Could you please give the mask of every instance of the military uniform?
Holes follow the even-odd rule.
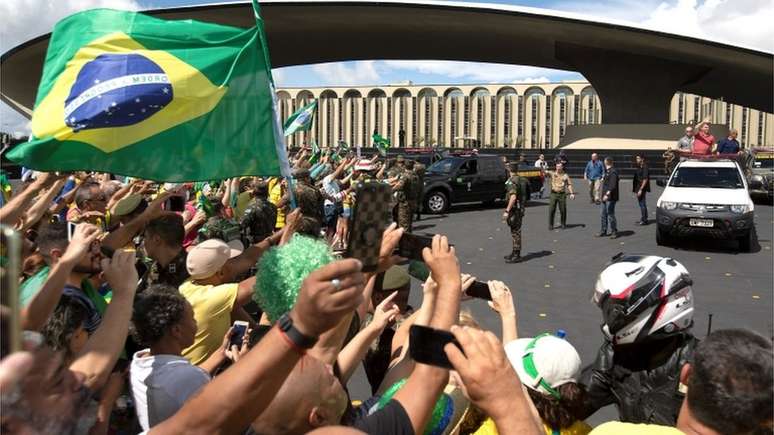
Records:
[[[294,192],[296,204],[303,216],[315,220],[321,226],[323,221],[324,211],[324,198],[320,191],[307,181],[307,179],[302,179],[296,180],[294,187]]]
[[[168,285],[177,289],[181,284],[189,278],[189,275],[186,267],[187,253],[186,249],[181,249],[177,256],[170,261],[166,266],[161,266],[158,262],[148,258],[144,262],[148,268],[146,273],[144,274],[138,287],[139,291],[143,291],[152,285],[159,284]]]
[[[422,205],[424,194],[424,184],[425,166],[418,162],[415,163],[414,172],[417,177],[418,183],[418,187],[417,191],[418,193],[417,206],[415,210],[415,220],[419,222],[421,215]]]
[[[411,193],[410,192],[412,182],[410,172],[403,170],[398,175],[398,185],[395,193],[397,222],[399,226],[403,228],[407,231],[411,231],[412,219],[413,218],[410,197]]]
[[[522,221],[525,210],[526,196],[528,189],[526,178],[516,175],[511,175],[506,182],[506,190],[507,198],[506,202],[509,202],[511,195],[515,195],[517,199],[515,204],[508,213],[506,221],[511,231],[512,241],[512,250],[511,254],[505,256],[506,262],[512,263],[519,262],[521,258],[521,231]]]
[[[200,243],[206,240],[213,239],[219,239],[228,242],[235,240],[240,240],[242,232],[240,226],[236,221],[219,216],[213,216],[208,219],[203,226],[199,229],[197,237],[197,243]]]
[[[276,224],[277,216],[277,207],[266,199],[260,198],[256,198],[246,209],[240,220],[242,239],[245,246],[261,242],[273,233]]]
[[[407,199],[409,206],[409,211],[410,225],[413,224],[413,218],[418,209],[421,198],[421,192],[422,186],[418,175],[414,169],[413,162],[410,162],[413,164],[407,166],[406,173],[405,171],[407,185],[406,192]]]

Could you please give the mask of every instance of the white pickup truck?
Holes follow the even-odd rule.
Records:
[[[737,239],[741,251],[749,252],[754,244],[754,205],[750,197],[746,179],[738,163],[729,159],[689,159],[679,163],[665,184],[662,179],[656,183],[665,189],[658,200],[656,214],[657,226],[656,237],[658,245],[668,245],[675,237],[690,236],[708,237],[718,239]]]

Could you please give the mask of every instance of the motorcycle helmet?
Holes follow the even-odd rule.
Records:
[[[648,255],[631,255],[620,253],[612,258],[611,263],[598,275],[592,300],[602,311],[604,323],[602,329],[607,338],[617,345],[637,343],[671,336],[691,327],[693,323],[693,313],[692,280],[686,268],[680,263],[671,258]]]

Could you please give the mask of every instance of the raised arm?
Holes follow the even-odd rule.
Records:
[[[115,250],[120,249],[125,246],[138,234],[143,230],[149,221],[154,219],[163,213],[162,204],[170,197],[170,192],[165,192],[158,195],[141,214],[128,223],[121,226],[107,235],[103,240],[102,244]]]
[[[265,410],[304,353],[275,325],[259,343],[235,364],[208,384],[173,416],[150,430],[151,435],[233,433],[240,433]],[[347,259],[329,264],[311,273],[304,281],[297,301],[290,314],[295,327],[306,336],[316,337],[335,326],[361,302],[364,279],[359,260]],[[331,284],[332,279],[339,279],[342,284],[339,291]]]
[[[100,325],[96,331],[89,339],[81,353],[70,366],[71,371],[82,373],[85,377],[84,385],[93,391],[100,389],[106,382],[117,360],[124,345],[132,312],[133,302],[138,280],[137,270],[134,266],[135,260],[135,253],[118,249],[110,260],[102,259],[102,269],[113,292],[113,296]]]
[[[54,182],[52,186],[44,193],[38,197],[34,204],[28,209],[24,215],[22,225],[20,229],[22,232],[37,223],[45,214],[49,209],[54,199],[64,186],[65,180],[60,178]]]
[[[80,224],[76,228],[72,238],[66,250],[59,260],[52,266],[45,283],[41,288],[32,298],[26,307],[21,309],[21,323],[23,330],[40,331],[54,311],[59,301],[68,277],[75,266],[84,255],[88,254],[92,243],[101,233],[96,226],[89,224]]]
[[[438,294],[435,308],[430,326],[437,329],[449,330],[458,319],[461,294],[461,286],[460,271],[454,248],[449,246],[446,236],[435,235],[432,242],[432,249],[424,248],[423,257],[438,285]],[[415,433],[419,433],[423,431],[435,403],[444,386],[448,381],[448,370],[424,364],[417,363],[406,383],[395,395],[393,399],[400,403],[408,415]]]
[[[518,339],[517,322],[517,318],[512,295],[510,290],[502,281],[488,281],[488,285],[492,296],[492,301],[488,301],[488,305],[499,314],[502,323],[503,341],[505,343]]]
[[[23,191],[15,196],[6,204],[0,210],[0,222],[13,225],[22,217],[27,210],[30,202],[35,198],[40,191],[54,184],[58,177],[53,173],[43,173]]]

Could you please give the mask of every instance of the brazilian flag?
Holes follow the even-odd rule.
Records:
[[[276,110],[276,99],[262,20],[255,2],[256,26],[246,29],[190,20],[168,21],[137,13],[105,9],[90,10],[73,15],[57,23],[51,37],[32,118],[30,141],[16,147],[8,153],[8,158],[27,167],[43,171],[93,170],[153,180],[174,182],[218,179],[246,175],[289,175],[282,129]]]

